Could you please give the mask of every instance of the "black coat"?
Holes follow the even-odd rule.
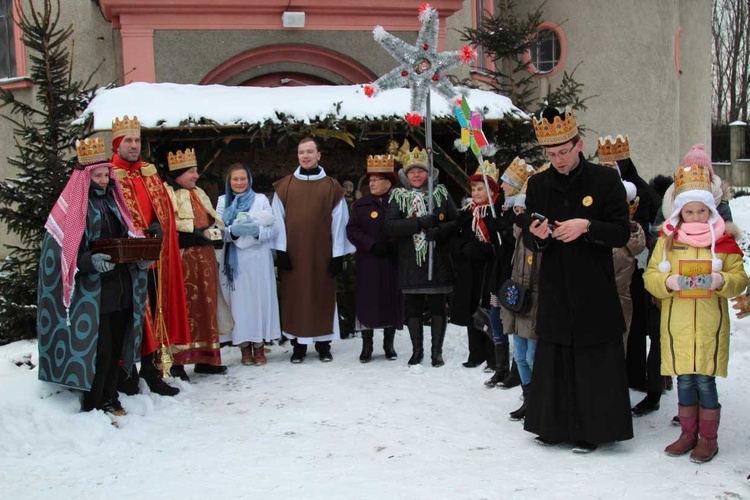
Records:
[[[440,217],[441,221],[438,226],[440,230],[434,246],[433,261],[433,279],[428,281],[428,262],[426,258],[422,265],[418,265],[412,236],[420,231],[417,218],[407,218],[395,200],[391,201],[388,207],[386,217],[386,234],[395,238],[398,246],[398,288],[406,291],[410,290],[451,287],[454,282],[453,264],[447,242],[455,228],[455,221],[458,216],[456,206],[449,196],[440,206],[434,207],[434,213]]]
[[[496,255],[501,249],[498,244],[497,225],[489,212],[483,219],[489,231],[491,242],[482,242],[477,239],[472,227],[473,214],[471,210],[461,210],[456,223],[456,230],[450,241],[451,252],[455,268],[456,278],[452,300],[450,317],[453,324],[464,326],[472,326],[472,315],[480,304],[484,307],[489,307],[489,294],[495,291],[494,269],[496,268]],[[495,206],[497,216],[501,214],[502,199]]]
[[[535,239],[531,233],[524,241],[531,249],[543,251],[539,280],[539,304],[537,320],[537,334],[539,339],[563,345],[590,345],[620,339],[625,329],[625,323],[615,283],[612,248],[625,246],[630,236],[628,206],[624,188],[616,171],[586,162],[581,154],[579,166],[567,175],[560,174],[553,168],[531,177],[528,184],[526,202],[528,213],[535,212],[546,216],[550,224],[576,218],[591,220],[590,230],[572,242],[564,243],[550,237],[545,240]]]
[[[127,227],[122,220],[114,198],[112,187],[114,181],[110,180],[110,185],[104,190],[100,188],[92,181],[89,190],[89,216],[92,220],[101,219],[101,229],[98,239],[128,238]],[[101,315],[132,308],[132,297],[133,293],[131,272],[134,265],[116,264],[113,270],[100,275],[101,290],[99,315]],[[91,256],[94,252],[90,250],[86,233],[80,246],[77,261],[78,272],[93,273],[97,272],[93,266]]]
[[[385,235],[385,221],[388,204],[388,196],[378,197],[368,195],[352,203],[350,219],[346,227],[347,238],[357,249],[355,254],[356,264],[355,287],[356,316],[361,324],[369,328],[376,328],[391,326],[401,330],[404,322],[404,306],[403,297],[396,285],[397,273],[397,254],[396,241]],[[373,246],[379,242],[388,252],[383,255],[372,254]]]

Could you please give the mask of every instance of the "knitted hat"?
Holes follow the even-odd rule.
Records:
[[[707,169],[711,177],[714,175],[712,163],[710,158],[706,153],[704,144],[698,143],[693,146],[684,158],[681,165],[687,167],[696,165]]]
[[[686,204],[692,202],[699,202],[706,206],[710,212],[708,224],[711,235],[712,268],[714,272],[722,271],[723,263],[715,254],[715,245],[716,237],[714,231],[714,225],[720,217],[716,209],[708,170],[701,166],[692,165],[690,166],[682,166],[675,175],[675,191],[677,195],[674,201],[674,211],[664,223],[664,227],[670,231],[674,231],[680,219],[680,213]],[[671,265],[667,259],[666,249],[663,250],[663,258],[658,267],[660,272],[666,273],[671,271]]]

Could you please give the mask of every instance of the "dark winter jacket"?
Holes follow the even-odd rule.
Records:
[[[553,167],[529,178],[526,203],[528,212],[545,215],[551,224],[575,218],[588,219],[591,223],[589,231],[572,242],[564,243],[551,237],[541,241],[529,233],[524,242],[529,247],[542,253],[539,281],[539,306],[537,318],[538,339],[565,345],[590,345],[622,339],[625,323],[616,287],[611,248],[624,246],[630,238],[628,203],[623,185],[616,171],[589,163],[580,154],[580,164],[568,175],[559,174]]]
[[[450,241],[450,247],[455,269],[456,277],[453,296],[451,302],[451,323],[463,326],[469,326],[473,324],[471,319],[472,315],[480,304],[485,308],[489,307],[489,294],[495,290],[492,286],[494,282],[493,277],[493,271],[496,265],[496,254],[498,250],[498,234],[494,229],[496,225],[489,210],[484,219],[485,224],[489,231],[491,242],[483,242],[478,240],[472,228],[473,215],[471,210],[461,210],[456,221],[456,230]],[[495,205],[496,214],[501,215],[502,197]]]
[[[119,264],[111,271],[101,274],[100,279],[101,285],[100,308],[100,314],[106,314],[131,308],[133,292],[130,266]],[[127,229],[121,218],[109,186],[105,191],[92,181],[89,191],[89,205],[101,220],[99,239],[128,238]],[[79,272],[88,273],[97,273],[96,269],[92,266],[91,252],[86,234],[85,233],[79,249],[77,264]],[[110,180],[110,184],[115,181]]]
[[[355,287],[356,317],[361,324],[369,328],[377,328],[391,326],[402,329],[404,321],[404,307],[403,296],[397,285],[397,249],[396,240],[385,236],[385,222],[388,203],[388,195],[380,197],[368,195],[352,203],[350,218],[346,228],[347,238],[357,249],[355,254],[356,264]]]
[[[439,229],[434,247],[433,258],[433,279],[428,281],[428,263],[427,258],[421,265],[417,264],[416,253],[412,237],[421,230],[419,225],[418,218],[407,218],[405,213],[401,210],[395,199],[389,203],[386,216],[386,235],[396,238],[398,249],[398,286],[401,290],[416,293],[429,293],[430,290],[451,288],[454,282],[453,266],[448,245],[448,240],[455,228],[455,221],[458,214],[453,200],[449,197],[439,205],[434,207],[434,213],[440,217]]]

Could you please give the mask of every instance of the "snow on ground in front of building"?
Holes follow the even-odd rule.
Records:
[[[383,359],[380,333],[376,334],[376,354],[371,364],[359,364],[360,339],[347,339],[333,344],[334,362],[322,364],[312,351],[303,365],[289,364],[290,346],[274,346],[264,367],[240,366],[238,348],[221,350],[230,372],[224,376],[194,376],[191,384],[172,381],[183,390],[175,399],[143,394],[121,399],[129,414],[119,419],[119,429],[101,412],[80,413],[76,394],[37,380],[36,365],[36,342],[21,341],[0,348],[0,481],[3,498],[192,498],[382,499],[613,498],[750,498],[749,469],[750,430],[746,420],[750,412],[750,319],[733,320],[729,378],[717,380],[723,406],[717,458],[705,465],[692,464],[687,457],[669,458],[661,450],[680,434],[669,422],[677,409],[676,391],[666,392],[659,411],[634,421],[635,439],[602,447],[591,455],[574,455],[569,446],[541,447],[507,413],[520,405],[520,390],[486,389],[482,383],[490,375],[460,366],[467,354],[465,334],[459,327],[449,326],[445,349],[446,367],[406,367],[411,344],[405,331],[397,335],[398,362]],[[750,230],[750,196],[731,201],[735,222]],[[631,391],[631,402],[637,403],[644,395]]]

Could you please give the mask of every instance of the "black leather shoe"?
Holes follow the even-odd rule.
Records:
[[[633,407],[631,411],[634,417],[640,417],[646,415],[655,411],[660,408],[660,394],[648,394],[645,398]]]
[[[590,453],[594,451],[598,448],[598,445],[596,444],[583,441],[576,441],[572,450],[573,453],[581,454],[585,454]]]

